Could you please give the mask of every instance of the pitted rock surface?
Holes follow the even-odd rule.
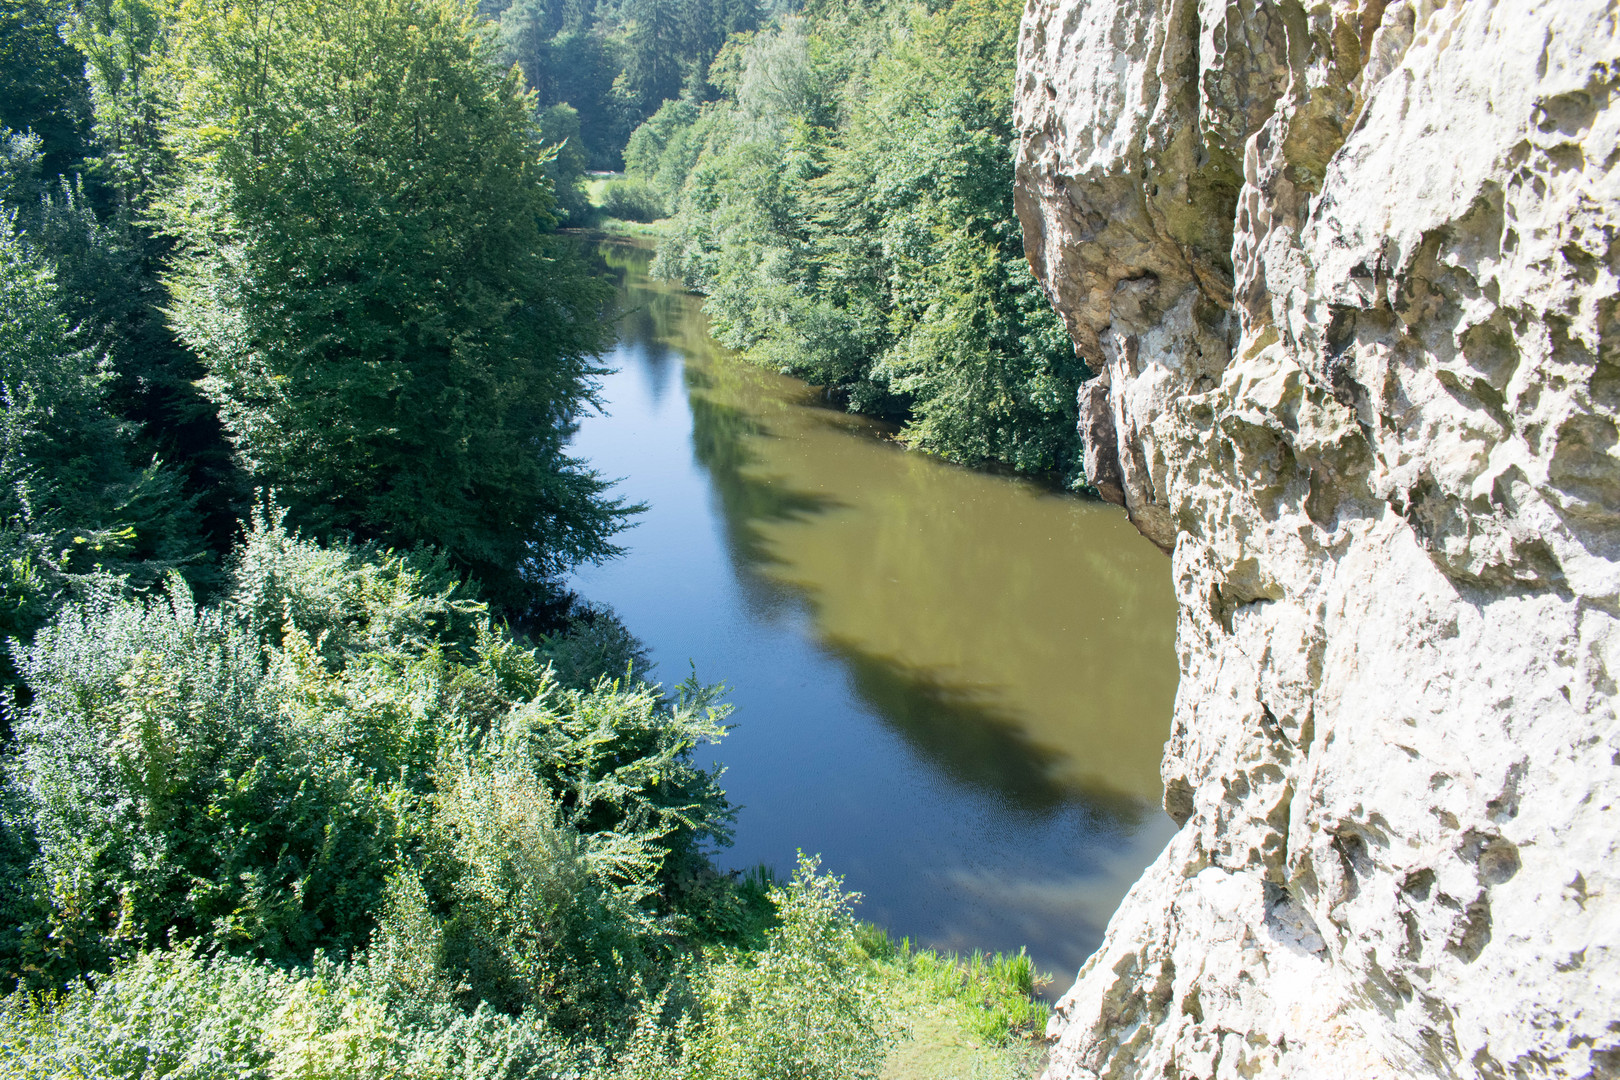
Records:
[[[1054,1017],[1050,1078],[1620,1076],[1620,750],[1615,678],[1620,672],[1620,13],[1601,0],[1029,0],[1020,41],[1018,203],[1031,263],[1098,378],[1080,391],[1089,474],[1171,558],[1179,602],[1180,691],[1163,765],[1166,809],[1183,827],[1131,893]]]

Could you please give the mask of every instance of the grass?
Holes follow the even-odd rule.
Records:
[[[882,928],[862,923],[857,940],[873,963],[882,993],[904,1035],[889,1055],[881,1075],[882,1080],[1033,1080],[1044,1066],[1044,1028],[1050,1009],[1036,994],[1050,980],[1038,973],[1027,953],[961,956],[913,948],[907,938],[895,943]]]
[[[647,223],[635,222],[604,216],[591,226],[595,231],[613,235],[636,236],[662,236],[668,219]]]
[[[606,186],[609,182],[624,178],[624,172],[591,172],[585,186],[586,195],[591,205],[601,207]]]

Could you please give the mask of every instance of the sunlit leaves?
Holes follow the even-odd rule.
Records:
[[[304,0],[296,3],[182,4],[167,69],[176,106],[166,137],[179,162],[159,209],[183,253],[170,278],[174,327],[209,367],[205,385],[255,480],[278,488],[295,521],[326,535],[351,534],[404,546],[431,543],[481,579],[497,601],[521,607],[526,587],[570,565],[606,554],[621,518],[598,477],[563,452],[575,418],[590,396],[594,351],[606,341],[605,289],[567,248],[541,232],[552,219],[553,198],[530,105],[515,75],[499,72],[470,7],[454,0],[400,0],[360,5]]]
[[[967,464],[1002,462],[1022,472],[1078,475],[1075,393],[1085,370],[1027,268],[1012,204],[1011,86],[1018,7],[1003,0],[958,0],[929,12],[909,5],[812,5],[808,14],[730,48],[735,100],[684,112],[667,108],[633,136],[627,158],[680,209],[661,249],[657,269],[705,292],[718,336],[761,361],[835,390],[854,409],[904,420],[903,438],[915,446]]]

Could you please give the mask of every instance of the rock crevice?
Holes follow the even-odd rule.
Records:
[[[1602,0],[1029,0],[1019,48],[1017,205],[1032,266],[1097,377],[1079,395],[1089,480],[1168,552],[1179,601],[1180,690],[1164,761],[1165,805],[1182,828],[1130,895],[1054,1018],[1051,1077],[1620,1076],[1620,729],[1615,710],[1620,630],[1620,16]]]

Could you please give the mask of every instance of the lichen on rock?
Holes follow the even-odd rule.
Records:
[[[1089,478],[1173,558],[1181,681],[1162,774],[1179,833],[1134,889],[1056,1013],[1050,1077],[1620,1077],[1620,730],[1615,711],[1620,645],[1620,36],[1614,4],[1595,0],[1030,0],[1019,45],[1017,205],[1032,266],[1098,378],[1079,395]]]

